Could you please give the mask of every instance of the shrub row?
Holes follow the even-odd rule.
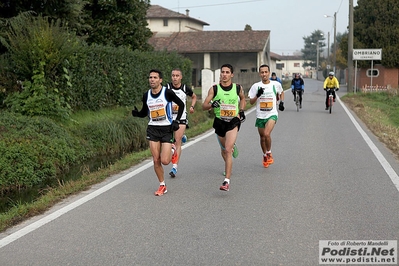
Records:
[[[54,183],[62,172],[67,171],[72,165],[81,164],[86,160],[97,156],[135,151],[147,148],[148,144],[145,137],[146,119],[134,119],[126,113],[85,123],[69,122],[70,124],[61,125],[48,118],[40,117],[29,117],[9,112],[2,111],[0,117],[0,195],[9,192],[32,187],[44,183]]]
[[[72,93],[69,94],[71,107],[75,110],[97,110],[104,107],[121,106],[130,106],[140,100],[144,91],[148,90],[148,76],[150,69],[155,68],[161,70],[164,74],[164,83],[170,81],[170,74],[173,68],[178,68],[182,69],[185,83],[190,83],[191,71],[191,61],[188,60],[175,53],[157,52],[145,52],[131,51],[121,47],[120,48],[108,47],[93,45],[84,48],[81,56],[77,57],[75,62],[67,66],[70,71],[70,80],[72,87],[67,89]]]

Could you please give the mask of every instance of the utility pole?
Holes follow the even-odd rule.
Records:
[[[316,65],[316,79],[319,80],[319,74],[318,76],[319,70],[319,40],[318,40],[316,45],[317,49],[317,55],[316,62],[317,60]]]
[[[333,71],[336,72],[336,56],[337,50],[336,35],[336,14],[337,14],[335,11],[334,16],[334,60],[333,65],[334,63]]]
[[[328,47],[327,51],[328,55],[327,57],[328,61],[328,65],[330,66],[331,62],[330,57],[330,32],[328,32]],[[328,69],[329,70],[331,68],[328,68]]]
[[[347,91],[351,93],[352,91],[353,93],[353,40],[354,36],[353,29],[354,29],[353,24],[354,23],[353,18],[353,0],[349,0],[349,23],[348,42],[348,63],[347,61],[348,69],[348,82]]]

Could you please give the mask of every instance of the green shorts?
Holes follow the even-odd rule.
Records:
[[[274,120],[276,123],[278,119],[279,118],[275,115],[273,115],[266,119],[263,119],[257,118],[255,123],[255,127],[261,128],[265,128],[266,123],[270,120]]]

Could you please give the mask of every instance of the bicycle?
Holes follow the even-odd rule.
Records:
[[[334,101],[332,92],[337,89],[333,88],[327,88],[328,96],[328,109],[330,114],[332,113],[332,109]]]
[[[295,103],[297,108],[297,112],[299,112],[299,109],[301,108],[300,104],[301,106],[300,99],[300,95],[298,94],[302,93],[302,90],[300,89],[295,89]]]

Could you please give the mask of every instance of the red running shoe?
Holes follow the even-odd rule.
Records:
[[[269,165],[274,163],[274,160],[271,153],[267,153],[267,161]]]
[[[172,164],[177,164],[178,160],[178,156],[177,151],[175,144],[172,144],[172,150],[174,151],[171,159]]]
[[[269,167],[269,162],[268,164],[267,156],[263,156],[263,161],[262,162],[264,167],[267,168]]]
[[[167,194],[167,189],[166,185],[161,185],[155,193],[156,196],[161,196],[165,194],[166,192]]]
[[[220,190],[227,191],[229,191],[229,183],[226,181],[225,180],[220,188]]]

